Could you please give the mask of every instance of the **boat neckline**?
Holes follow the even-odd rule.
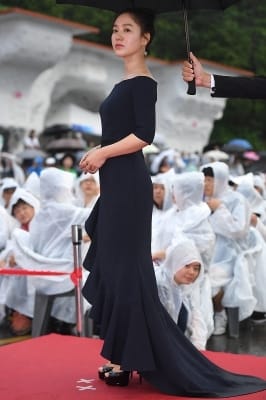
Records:
[[[153,77],[146,75],[138,75],[136,76],[135,76],[131,78],[127,78],[122,80],[117,83],[118,84],[132,80],[136,79],[137,78],[147,78],[151,80],[155,83],[157,83],[157,82]]]

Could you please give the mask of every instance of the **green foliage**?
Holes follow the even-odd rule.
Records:
[[[259,0],[240,0],[237,4],[227,9],[223,12],[210,12],[205,11],[189,13],[190,38],[191,48],[197,56],[230,66],[247,69],[259,75],[266,75],[266,2]],[[211,140],[224,142],[235,136],[248,138],[258,149],[266,148],[266,101],[228,100],[223,119],[216,122],[212,134]],[[97,35],[82,36],[82,38],[110,45],[110,33],[113,17],[113,13],[83,6],[57,5],[55,0],[1,0],[0,6],[13,7],[18,7],[40,12],[98,27],[102,31]],[[186,51],[182,13],[170,13],[158,16],[156,23],[156,35],[151,50],[151,55],[168,60],[185,59]]]

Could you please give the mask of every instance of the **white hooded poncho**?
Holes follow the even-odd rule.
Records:
[[[212,287],[213,295],[217,294],[222,287],[224,291],[223,302],[224,307],[238,307],[240,320],[244,319],[252,314],[256,301],[253,294],[249,270],[248,260],[245,254],[248,248],[248,237],[250,226],[250,217],[251,213],[247,202],[241,194],[231,190],[228,184],[229,178],[229,170],[227,165],[222,162],[215,162],[202,166],[202,168],[211,167],[214,174],[214,192],[212,197],[220,200],[221,204],[209,217],[210,222],[216,235],[216,240],[214,253],[209,271]]]
[[[73,273],[73,250],[71,232],[72,225],[79,224],[83,226],[89,214],[88,209],[80,208],[73,205],[73,182],[74,178],[73,174],[53,167],[41,171],[40,184],[41,208],[32,221],[29,233],[16,230],[15,234],[16,244],[16,256],[22,266],[32,270],[45,270],[62,272]],[[70,291],[74,286],[69,275],[65,276],[32,277],[31,282],[34,289],[46,294],[59,294]],[[75,323],[75,301],[73,297],[56,298],[52,311],[52,316],[60,320],[71,323]]]
[[[210,210],[206,203],[202,202],[204,187],[204,175],[200,172],[193,171],[182,173],[176,176],[172,183],[172,194],[175,200],[175,205],[166,212],[162,221],[160,230],[157,237],[158,247],[161,246],[158,250],[165,250],[179,235],[183,234],[194,241],[201,256],[204,266],[205,273],[201,281],[201,294],[200,305],[208,330],[208,336],[212,334],[214,326],[213,321],[213,309],[210,280],[208,274],[209,265],[213,254],[215,242],[215,235],[208,219],[210,214]]]
[[[155,267],[155,271],[159,296],[162,303],[174,321],[177,322],[182,303],[184,304],[188,312],[188,320],[186,332],[192,343],[199,349],[205,349],[208,336],[207,328],[199,306],[200,300],[200,282],[204,273],[201,257],[193,241],[184,236],[180,236],[178,241],[174,243],[168,248],[166,258],[163,264],[159,267]],[[201,265],[200,274],[194,283],[187,285],[179,285],[174,280],[175,273],[179,270],[192,262],[199,262]]]
[[[0,299],[0,303],[5,304],[10,308],[28,316],[32,316],[32,305],[34,300],[29,294],[29,285],[31,285],[30,278],[23,276],[1,276]],[[22,188],[17,188],[11,197],[8,209],[10,214],[13,214],[13,207],[17,204],[19,200],[22,200],[33,208],[35,213],[37,213],[40,206],[39,200],[29,192]],[[12,231],[11,237],[5,250],[1,253],[0,257],[7,260],[10,255],[14,255],[17,264],[17,268],[22,268],[17,259],[15,232],[28,233],[19,228],[17,228]]]

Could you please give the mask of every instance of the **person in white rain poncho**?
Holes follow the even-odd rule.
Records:
[[[42,170],[40,177],[40,185],[41,207],[39,212],[32,221],[29,233],[19,230],[15,230],[14,235],[16,243],[16,258],[19,263],[29,269],[36,270],[45,270],[63,272],[69,273],[73,272],[73,253],[71,233],[71,227],[74,223],[83,225],[88,215],[88,209],[80,208],[73,205],[73,191],[74,175],[56,168],[52,167]],[[33,293],[37,290],[46,294],[59,294],[67,292],[73,289],[74,285],[69,276],[31,277],[31,292]],[[71,324],[75,323],[75,300],[73,296],[56,298],[52,310],[51,315],[58,320]]]
[[[165,249],[169,246],[174,238],[178,238],[181,232],[194,241],[199,251],[204,264],[205,273],[202,278],[200,285],[201,289],[201,298],[199,304],[202,310],[208,332],[209,337],[213,331],[214,326],[213,321],[213,309],[211,291],[211,287],[208,272],[210,261],[213,255],[215,240],[215,234],[208,220],[210,214],[210,210],[206,203],[202,202],[204,189],[204,175],[200,172],[193,171],[191,172],[185,172],[176,176],[172,183],[172,195],[175,202],[174,206],[165,213],[157,235],[157,251],[153,253],[154,260],[164,258]]]
[[[22,276],[1,276],[0,299],[0,303],[4,304],[8,309],[6,316],[7,325],[13,334],[18,335],[29,333],[31,329],[31,322],[30,318],[32,315],[32,300],[28,294],[28,277]],[[34,216],[39,211],[39,200],[23,188],[17,188],[10,199],[8,211],[16,220],[19,224],[21,228],[15,228],[21,230],[28,231],[31,222]],[[5,249],[0,254],[0,265],[5,268],[19,267],[17,263],[13,234],[12,234]]]
[[[255,313],[266,313],[266,292],[265,290],[266,274],[265,262],[266,258],[266,245],[265,241],[266,237],[266,227],[261,220],[265,218],[264,201],[260,194],[255,189],[252,184],[246,183],[240,183],[236,190],[245,196],[250,206],[252,214],[251,215],[251,225],[248,238],[248,249],[245,251],[249,261],[249,269],[251,277],[251,281],[253,284],[253,292],[256,300]]]
[[[76,179],[75,184],[75,203],[77,206],[92,209],[100,195],[100,188],[99,171],[93,174],[89,173],[83,173]],[[82,260],[84,260],[90,245],[91,241],[90,237],[89,237],[86,232],[83,228],[82,238],[83,242],[82,251]]]
[[[27,177],[22,187],[31,193],[37,198],[40,199],[40,179],[39,175],[35,172],[31,172]]]
[[[0,203],[6,208],[8,208],[9,204],[9,202],[16,188],[20,186],[17,181],[13,178],[12,178],[7,177],[2,180],[0,188]]]
[[[201,350],[205,349],[207,338],[207,332],[205,323],[199,306],[200,300],[200,281],[203,275],[204,269],[200,255],[193,241],[181,235],[178,241],[168,248],[166,254],[166,258],[162,265],[155,268],[156,279],[158,288],[159,297],[162,303],[172,318],[178,325],[196,347]]]
[[[83,173],[76,179],[75,186],[75,195],[76,199],[75,203],[77,206],[84,207],[92,208],[95,204],[98,198],[100,193],[100,189],[99,172],[94,173],[96,174],[87,173]]]
[[[9,239],[12,228],[11,228],[13,224],[11,219],[8,213],[1,203],[0,206],[0,228],[1,226],[0,233],[0,251],[1,251],[6,247],[8,239]]]
[[[152,252],[157,250],[161,250],[160,244],[158,241],[158,234],[160,233],[160,229],[161,223],[166,212],[168,210],[173,206],[173,199],[171,189],[171,181],[167,175],[168,174],[159,174],[152,177],[153,191],[153,201],[152,224]]]
[[[251,213],[247,202],[241,194],[231,190],[228,184],[229,178],[229,170],[227,165],[222,162],[215,162],[201,166],[205,177],[205,200],[211,210],[211,214],[209,220],[216,235],[216,239],[215,248],[209,271],[211,282],[215,313],[214,319],[215,327],[214,334],[218,335],[225,333],[227,324],[227,316],[224,308],[229,307],[235,307],[239,308],[239,319],[242,320],[250,316],[253,312],[256,301],[253,294],[250,278],[248,260],[245,254],[248,247],[248,237]]]
[[[255,188],[253,185],[253,178],[252,182],[240,181],[237,185],[236,190],[244,196],[248,202],[252,213],[251,216],[251,225],[255,227],[266,241],[266,217],[265,202],[261,195]]]

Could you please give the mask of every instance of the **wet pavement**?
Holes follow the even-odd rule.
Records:
[[[266,321],[262,323],[258,324],[254,324],[253,320],[248,319],[241,322],[239,331],[239,338],[235,339],[233,338],[229,338],[227,334],[222,335],[218,336],[211,336],[207,344],[207,350],[216,351],[220,351],[228,353],[245,354],[253,354],[259,356],[266,356]],[[5,345],[23,340],[27,340],[31,338],[28,334],[28,336],[15,337],[10,335],[6,329],[0,327],[0,345]]]
[[[207,349],[214,351],[227,352],[239,354],[251,354],[259,356],[266,356],[266,321],[262,323],[255,323],[250,319],[241,322],[239,326],[239,338],[229,338],[227,334],[218,336],[211,336],[207,344]]]
[[[227,352],[239,354],[251,354],[259,356],[266,356],[266,321],[259,324],[255,324],[250,318],[240,323],[240,327],[239,338],[229,338],[227,334],[216,336],[212,336],[209,340],[207,344],[207,349],[212,351]],[[0,345],[5,345],[23,340],[27,340],[31,338],[29,335],[20,337],[14,336],[13,337],[8,333],[7,329],[0,327]]]

